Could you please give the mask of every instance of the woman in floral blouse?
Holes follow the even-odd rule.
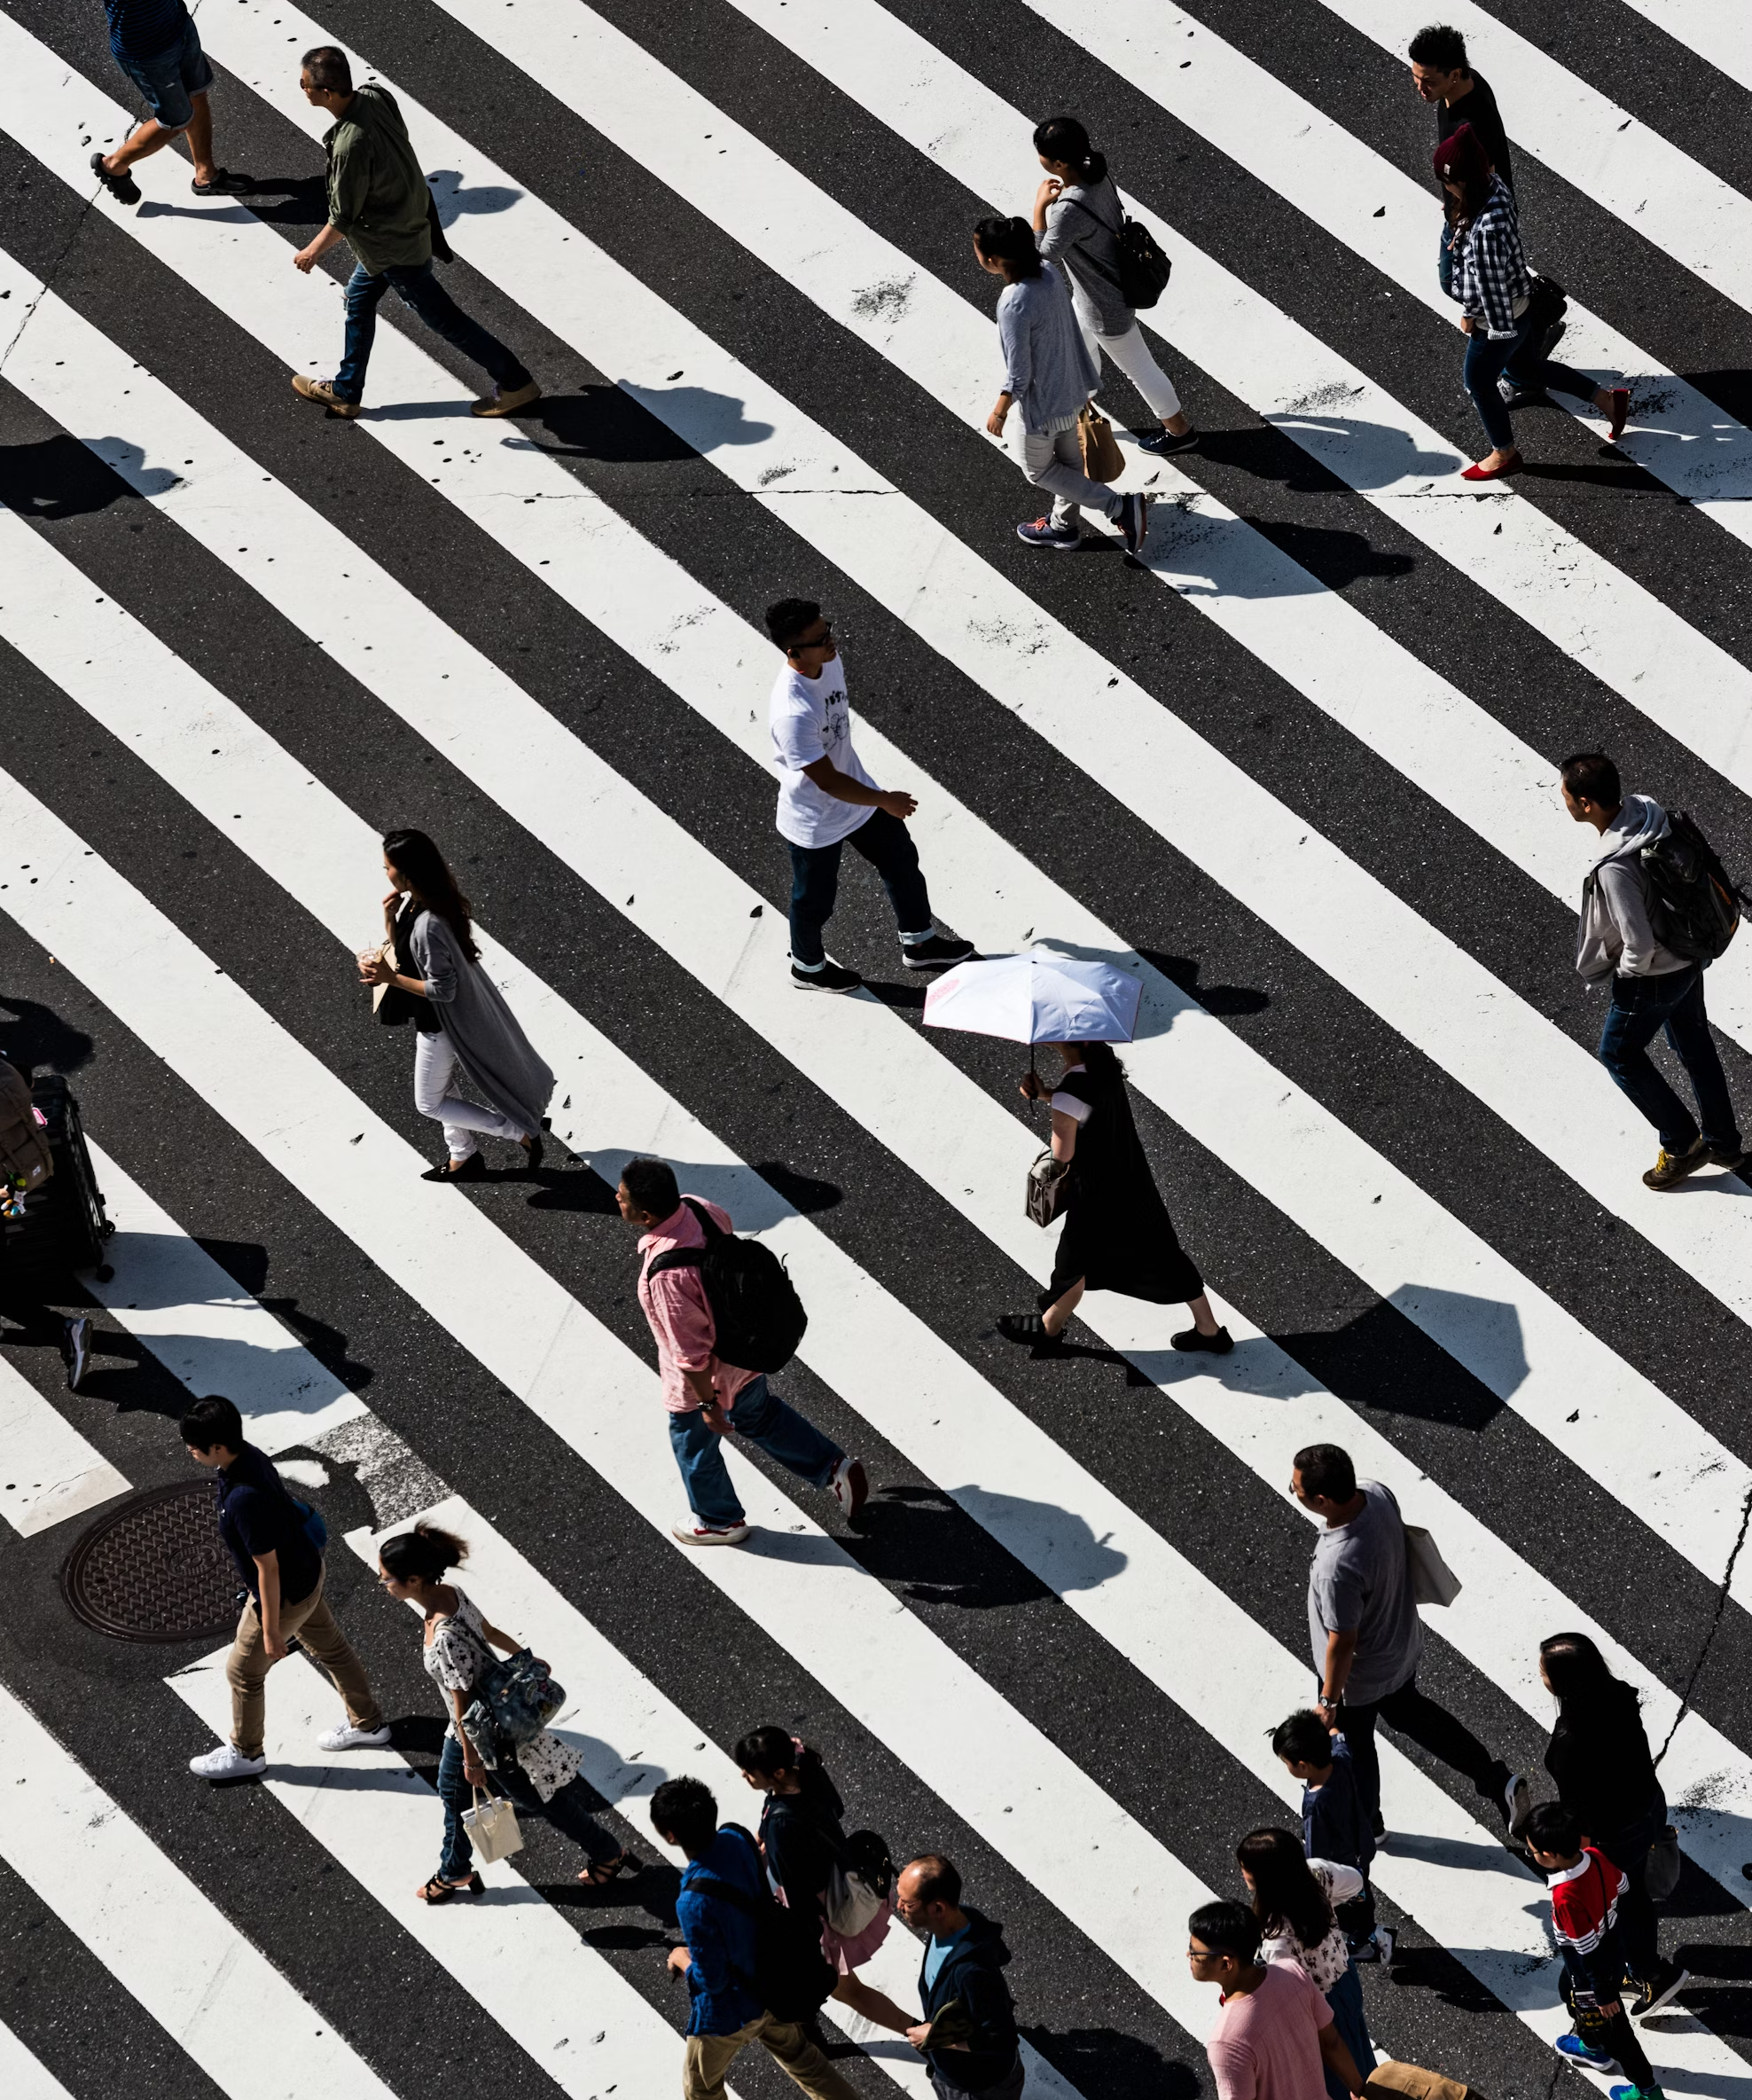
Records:
[[[1254,1830],[1240,1842],[1236,1857],[1261,1930],[1261,1961],[1294,1963],[1326,1996],[1340,2035],[1365,2080],[1377,2059],[1365,2021],[1362,1993],[1344,1932],[1334,1916],[1334,1906],[1353,1900],[1365,1885],[1358,1870],[1341,1863],[1306,1858],[1299,1837],[1287,1830],[1268,1827]],[[1330,2100],[1348,2100],[1348,2092],[1334,2073],[1328,2069],[1325,2077]]]
[[[590,1812],[577,1752],[546,1729],[516,1746],[514,1759],[502,1761],[490,1775],[460,1727],[476,1679],[493,1664],[492,1647],[514,1654],[520,1643],[488,1623],[472,1600],[458,1587],[442,1582],[443,1574],[466,1559],[465,1544],[435,1526],[423,1522],[411,1532],[384,1541],[379,1552],[379,1581],[392,1598],[416,1605],[424,1617],[424,1666],[450,1703],[452,1717],[441,1755],[436,1786],[445,1811],[443,1848],[438,1871],[417,1892],[422,1900],[434,1904],[483,1890],[461,1816],[477,1793],[502,1792],[512,1799],[520,1814],[543,1816],[582,1847],[591,1862],[578,1878],[598,1886],[639,1864],[631,1851],[618,1847]]]

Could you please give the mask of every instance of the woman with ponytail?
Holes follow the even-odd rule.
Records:
[[[362,982],[388,987],[416,1026],[414,1093],[417,1109],[443,1124],[449,1156],[423,1177],[426,1179],[457,1181],[484,1179],[477,1132],[520,1143],[531,1170],[541,1164],[546,1107],[554,1087],[554,1075],[530,1044],[481,962],[472,928],[472,908],[435,843],[422,831],[402,827],[383,838],[384,868],[392,888],[383,903],[387,954],[365,950],[357,957]],[[453,1091],[458,1071],[489,1106],[483,1106]]]
[[[1093,149],[1083,123],[1070,116],[1045,120],[1034,130],[1033,144],[1045,175],[1036,192],[1031,222],[1042,256],[1060,264],[1070,276],[1075,315],[1098,368],[1101,351],[1128,377],[1158,420],[1154,427],[1134,434],[1141,449],[1161,455],[1189,450],[1198,439],[1171,381],[1161,370],[1123,294],[1120,260],[1120,239],[1125,215],[1104,156]]]
[[[501,1792],[512,1799],[519,1814],[543,1817],[580,1845],[591,1862],[577,1878],[593,1885],[604,1885],[638,1863],[635,1853],[617,1846],[591,1814],[575,1751],[550,1731],[540,1730],[489,1773],[461,1727],[475,1681],[494,1664],[493,1647],[512,1655],[522,1644],[489,1624],[462,1588],[442,1579],[468,1555],[464,1541],[424,1520],[412,1530],[385,1540],[379,1549],[379,1584],[394,1600],[411,1604],[422,1614],[424,1667],[445,1696],[452,1715],[439,1761],[436,1788],[444,1809],[444,1840],[438,1870],[416,1893],[431,1905],[482,1892],[482,1881],[471,1864],[473,1849],[461,1816],[478,1793]]]
[[[1013,407],[1018,412],[1012,449],[1028,481],[1054,496],[1052,513],[1017,527],[1017,536],[1029,545],[1071,552],[1080,547],[1079,505],[1096,509],[1120,526],[1130,554],[1140,553],[1147,529],[1146,499],[1139,494],[1117,495],[1083,473],[1077,420],[1099,373],[1078,326],[1066,283],[1053,265],[1043,262],[1028,221],[992,217],[979,221],[973,239],[980,267],[1005,282],[996,317],[1005,364],[1005,386],[986,424],[989,433],[1002,439]]]

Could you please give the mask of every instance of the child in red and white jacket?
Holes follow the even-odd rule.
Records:
[[[1661,2089],[1621,2000],[1626,1963],[1617,1924],[1617,1901],[1629,1886],[1628,1877],[1599,1851],[1586,1844],[1576,1817],[1555,1801],[1534,1808],[1521,1833],[1530,1856],[1546,1876],[1552,1904],[1553,1928],[1566,1965],[1566,1992],[1577,2031],[1558,2038],[1555,2047],[1569,2062],[1602,2073],[1622,2068],[1631,2082],[1610,2088],[1611,2100],[1662,2100]]]

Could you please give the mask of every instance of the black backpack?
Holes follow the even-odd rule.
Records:
[[[1667,829],[1638,854],[1646,887],[1652,928],[1658,940],[1675,953],[1706,964],[1723,955],[1733,937],[1741,916],[1752,909],[1752,900],[1732,884],[1718,857],[1692,818],[1683,811],[1670,814]]]
[[[1125,215],[1118,238],[1119,287],[1127,305],[1135,310],[1148,310],[1157,303],[1167,286],[1171,270],[1171,261],[1146,225]]]
[[[755,1921],[755,1953],[751,1971],[732,1968],[732,1973],[774,2018],[785,2021],[806,2020],[815,2015],[833,1992],[839,1977],[822,1952],[820,1918],[813,1913],[794,1912],[777,1902],[763,1886],[756,1896],[722,1878],[708,1874],[694,1876],[687,1885],[731,1905]],[[732,1824],[748,1841],[752,1853],[756,1844],[751,1834]]]
[[[807,1315],[784,1263],[766,1244],[723,1231],[699,1200],[689,1196],[684,1200],[704,1230],[705,1245],[698,1249],[672,1249],[651,1258],[645,1276],[680,1267],[699,1268],[715,1324],[715,1353],[727,1364],[762,1373],[776,1373],[792,1359],[807,1328]]]

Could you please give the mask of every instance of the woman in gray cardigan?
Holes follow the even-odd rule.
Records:
[[[520,1142],[532,1168],[541,1164],[545,1113],[555,1077],[530,1044],[484,968],[472,933],[472,909],[435,844],[421,831],[402,828],[384,837],[384,866],[393,889],[383,907],[393,962],[369,950],[359,958],[360,976],[366,983],[392,985],[411,1002],[416,1028],[415,1103],[418,1112],[442,1122],[448,1148],[448,1160],[426,1172],[427,1179],[464,1180],[484,1178],[477,1132]],[[454,1092],[458,1070],[488,1107]]]
[[[1080,331],[1065,281],[1052,265],[1043,262],[1027,220],[993,217],[980,220],[974,236],[975,255],[983,270],[1005,280],[996,315],[1005,367],[1004,388],[986,423],[989,433],[1001,439],[1013,408],[1019,418],[1012,448],[1029,482],[1053,495],[1052,513],[1016,527],[1018,537],[1031,545],[1072,552],[1081,545],[1078,506],[1095,508],[1121,527],[1128,552],[1140,553],[1147,530],[1147,500],[1141,494],[1116,494],[1083,472],[1077,417],[1095,387],[1099,371]]]

